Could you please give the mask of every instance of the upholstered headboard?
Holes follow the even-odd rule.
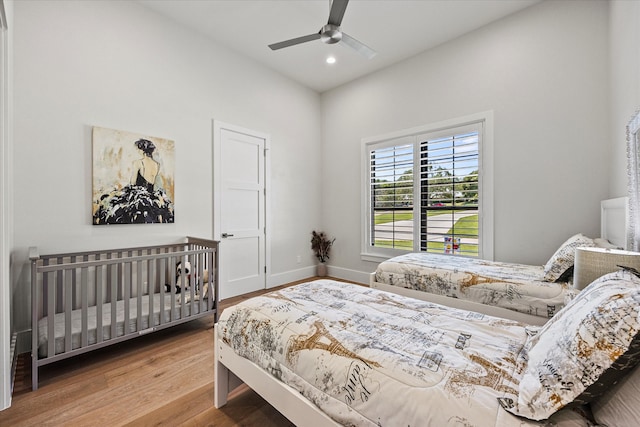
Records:
[[[601,237],[605,238],[613,244],[627,249],[627,234],[629,217],[628,216],[628,197],[620,197],[618,198],[605,200],[601,201]]]

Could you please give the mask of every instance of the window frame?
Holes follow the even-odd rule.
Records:
[[[480,198],[478,203],[480,244],[478,250],[478,258],[492,260],[494,255],[493,244],[494,215],[493,208],[493,110],[477,113],[377,136],[362,138],[361,143],[361,174],[362,178],[361,189],[361,259],[365,261],[381,262],[391,257],[416,251],[414,243],[414,250],[410,251],[399,249],[376,247],[369,245],[371,231],[370,224],[371,197],[370,174],[370,150],[411,143],[419,146],[420,140],[426,134],[445,133],[467,126],[481,124],[481,133],[478,150],[479,190]],[[420,207],[419,199],[414,196],[413,218],[414,218],[413,237],[415,242],[420,239]],[[413,162],[413,186],[414,190],[419,187],[420,173],[414,173],[420,170],[420,156],[414,156]]]

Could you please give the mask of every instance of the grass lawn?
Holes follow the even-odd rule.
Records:
[[[408,220],[413,220],[413,212],[409,211],[402,211],[398,212],[387,212],[383,213],[375,214],[375,225],[387,223],[395,221]],[[429,216],[432,216],[444,214],[451,214],[452,211],[445,211],[430,211],[426,214]],[[475,218],[476,223],[478,218],[477,214],[466,218]],[[475,226],[476,230],[477,230],[477,225]]]
[[[413,213],[410,211],[403,211],[401,212],[396,212],[395,214],[391,212],[379,214],[375,214],[375,225],[387,223],[395,221],[406,220],[413,220]]]
[[[471,215],[459,219],[447,233],[449,235],[463,235],[469,237],[478,237],[478,223],[479,219],[478,215]],[[394,242],[387,240],[375,240],[375,247],[402,249],[410,251],[413,250],[413,240],[397,240]],[[414,215],[410,212],[401,212],[394,215],[391,213],[380,214],[376,215],[376,224],[381,224],[401,220],[411,220]],[[460,253],[470,256],[478,256],[478,251],[477,245],[469,244],[460,244]],[[427,248],[427,252],[444,253],[444,242],[428,242]],[[443,211],[435,214],[444,213]]]
[[[395,242],[388,240],[375,240],[375,247],[387,248],[391,248],[407,250],[411,251],[413,248],[413,240],[395,240]]]
[[[413,249],[413,242],[408,240],[400,241],[395,241],[395,246],[393,246],[391,241],[387,240],[376,240],[375,245],[376,247],[387,248],[391,248],[412,251]],[[460,253],[469,256],[478,256],[478,249],[476,245],[468,244],[460,244]],[[436,253],[444,253],[444,242],[428,242],[427,252]]]
[[[452,229],[449,230],[447,234],[454,234],[469,236],[478,236],[478,223],[479,219],[478,215],[471,215],[459,219],[454,225]]]

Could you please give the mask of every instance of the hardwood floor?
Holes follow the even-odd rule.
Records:
[[[40,369],[40,387],[36,392],[31,391],[31,366],[28,353],[20,356],[11,407],[0,413],[0,426],[220,426],[294,426],[289,421],[252,390],[245,387],[235,393],[226,406],[218,410],[213,405],[214,359],[213,330],[213,316],[190,322],[73,358],[48,365]],[[221,310],[245,299],[266,292],[262,291],[221,301]]]

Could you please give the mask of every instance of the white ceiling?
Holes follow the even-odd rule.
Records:
[[[142,4],[209,37],[217,43],[253,59],[283,74],[318,92],[325,91],[415,55],[536,3],[541,0],[350,0],[342,24],[342,31],[377,51],[377,55],[372,59],[367,59],[341,43],[329,45],[317,40],[275,51],[268,48],[270,44],[318,32],[327,21],[330,7],[330,0],[137,0]],[[338,60],[330,66],[325,61],[330,54]]]

